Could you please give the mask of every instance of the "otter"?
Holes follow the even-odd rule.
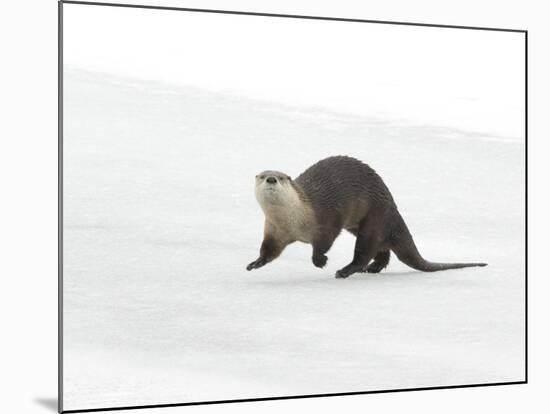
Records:
[[[427,272],[487,265],[486,263],[440,263],[428,261],[421,256],[389,190],[379,175],[371,167],[355,158],[344,156],[333,156],[320,161],[310,167],[294,180],[290,176],[278,171],[264,171],[256,176],[255,195],[265,215],[264,234],[259,257],[247,266],[247,270],[257,269],[276,259],[289,244],[298,241],[311,244],[313,248],[312,261],[316,267],[323,268],[327,262],[326,254],[343,228],[356,236],[353,261],[336,272],[335,278],[346,278],[355,273],[361,272],[378,273],[388,266],[391,250],[404,263],[414,269]]]

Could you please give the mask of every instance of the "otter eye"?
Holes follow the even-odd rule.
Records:
[[[264,175],[260,175],[259,178],[263,180],[265,177]]]

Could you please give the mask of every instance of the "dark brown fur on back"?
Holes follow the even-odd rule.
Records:
[[[354,215],[359,216],[365,216],[370,208],[395,209],[395,203],[388,189],[378,174],[372,168],[355,158],[344,156],[333,156],[320,161],[310,167],[294,180],[295,184],[304,194],[313,207],[319,223],[329,225],[344,227],[347,218]]]

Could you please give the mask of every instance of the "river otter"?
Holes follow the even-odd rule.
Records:
[[[352,262],[336,272],[336,278],[345,278],[357,272],[378,273],[388,265],[391,249],[403,263],[417,270],[430,272],[442,270],[486,265],[486,263],[436,263],[425,260],[418,251],[411,235],[388,189],[378,174],[370,167],[357,159],[345,156],[333,156],[320,161],[310,167],[294,180],[287,175],[277,171],[265,171],[257,175],[255,191],[256,197],[265,215],[264,237],[260,250],[260,257],[248,265],[247,270],[259,268],[278,257],[287,245],[296,241],[308,243],[313,246],[312,263],[318,267],[323,268],[328,260],[326,254],[343,228],[356,235],[356,243]]]

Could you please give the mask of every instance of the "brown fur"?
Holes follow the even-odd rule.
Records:
[[[487,265],[483,263],[435,263],[427,261],[419,254],[412,237],[387,187],[375,171],[367,165],[356,159],[344,156],[336,156],[319,161],[294,180],[285,174],[277,171],[265,171],[256,177],[256,196],[266,216],[263,241],[259,258],[247,266],[248,270],[261,267],[278,257],[287,245],[298,240],[313,245],[312,261],[315,266],[323,267],[327,261],[326,254],[341,231],[344,228],[356,236],[356,243],[352,262],[337,272],[335,277],[344,278],[356,272],[378,273],[388,265],[391,251],[403,262],[417,270],[432,271]]]

